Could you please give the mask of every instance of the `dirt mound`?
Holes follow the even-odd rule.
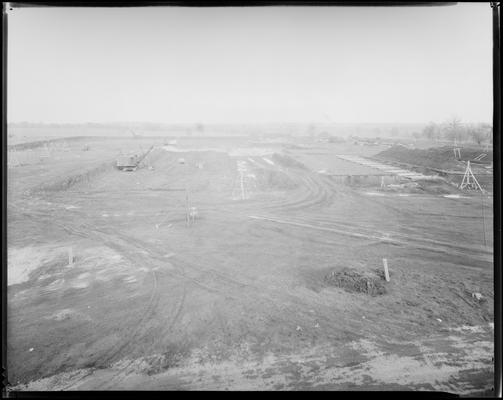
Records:
[[[299,185],[287,175],[282,172],[274,170],[260,169],[253,173],[256,175],[257,188],[261,190],[290,190],[295,188]]]
[[[403,146],[393,146],[375,155],[376,158],[406,163],[409,164],[440,169],[453,169],[458,165],[458,161],[455,157],[452,146],[447,146],[435,148],[423,149],[410,149]],[[469,160],[475,163],[484,164],[488,164],[492,162],[492,150],[486,151],[475,148],[462,148],[460,160],[465,161]],[[487,154],[481,161],[472,161],[482,154]]]
[[[368,273],[363,273],[357,270],[349,268],[344,268],[343,270],[337,271],[333,271],[326,275],[324,279],[326,283],[332,286],[340,287],[350,292],[362,293],[373,296],[381,295],[386,293],[386,288],[383,281],[383,277]]]
[[[301,162],[292,157],[291,156],[277,153],[274,153],[271,158],[273,159],[273,161],[283,166],[283,167],[292,168],[297,168],[305,170],[308,170],[307,166]]]
[[[56,181],[45,183],[37,187],[34,191],[59,191],[66,190],[72,187],[77,184],[82,183],[87,183],[101,175],[109,171],[112,171],[115,167],[115,162],[106,162],[95,168],[87,170],[68,176],[63,179]]]

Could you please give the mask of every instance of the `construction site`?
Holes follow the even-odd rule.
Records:
[[[494,332],[492,150],[446,146],[417,149],[407,145],[368,145],[342,140],[338,143],[318,142],[302,137],[274,142],[243,137],[138,137],[114,138],[83,136],[9,145],[8,158],[8,377],[11,390],[433,390],[467,395],[488,393],[493,386]]]

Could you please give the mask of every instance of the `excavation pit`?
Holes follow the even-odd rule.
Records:
[[[386,289],[385,284],[382,278],[376,275],[370,273],[366,273],[350,268],[344,268],[343,270],[331,272],[324,277],[324,281],[329,285],[339,287],[349,292],[366,294],[372,296],[382,295],[386,293]]]

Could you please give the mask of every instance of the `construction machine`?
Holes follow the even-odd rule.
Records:
[[[116,165],[117,169],[124,171],[134,171],[138,169],[141,163],[153,149],[155,146],[151,146],[146,152],[139,156],[137,154],[131,155],[122,155],[117,158]]]

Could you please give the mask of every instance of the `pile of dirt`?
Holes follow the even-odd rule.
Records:
[[[446,170],[455,169],[459,163],[454,154],[453,147],[449,146],[425,149],[412,149],[402,146],[393,146],[375,155],[375,158],[399,162],[431,168],[442,169]],[[492,150],[486,151],[475,148],[462,148],[460,161],[469,161],[480,164],[490,164],[492,161]],[[482,154],[487,155],[478,162],[473,160]]]
[[[294,181],[289,176],[282,172],[274,170],[260,169],[254,172],[256,177],[257,187],[260,190],[289,190],[294,189],[299,185]]]
[[[274,153],[271,158],[277,163],[287,168],[297,168],[305,170],[308,170],[307,166],[301,162],[292,157],[288,155],[276,153]]]
[[[357,270],[350,268],[346,268],[337,271],[333,271],[326,275],[324,279],[327,284],[345,289],[346,291],[351,292],[363,293],[372,296],[382,295],[386,293],[386,288],[383,279],[383,277],[369,273],[363,273]]]

